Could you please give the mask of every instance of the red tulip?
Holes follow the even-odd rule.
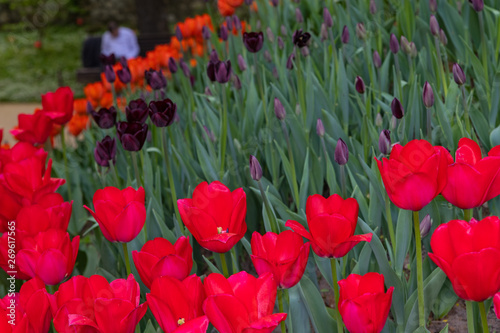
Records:
[[[290,230],[286,230],[278,234],[268,231],[263,237],[257,232],[253,233],[251,241],[252,253],[251,258],[258,274],[262,275],[269,272],[273,274],[275,280],[280,288],[291,288],[299,282],[303,275],[306,267],[310,249],[309,242],[304,244],[302,236]]]
[[[245,221],[246,211],[246,195],[242,188],[238,188],[232,192],[222,183],[216,181],[209,184],[205,182],[200,183],[194,190],[192,199],[182,199],[178,200],[178,205],[181,217],[185,225],[202,247],[214,252],[221,253],[228,252],[244,235],[247,229]]]
[[[49,332],[52,317],[51,304],[54,296],[47,292],[44,283],[40,280],[36,278],[26,282],[22,285],[19,293],[8,294],[2,299],[0,299],[0,331],[4,333],[44,333]]]
[[[291,228],[300,235],[310,240],[313,249],[316,254],[321,257],[338,258],[345,256],[355,245],[362,241],[371,241],[372,234],[354,235],[357,223],[359,208],[357,201],[353,198],[343,200],[339,195],[335,194],[327,198],[321,196],[316,194],[309,197],[306,204],[306,212],[309,232],[297,221],[290,220],[286,222],[286,226]]]
[[[145,196],[144,188],[140,187],[137,191],[131,187],[121,190],[114,187],[108,187],[98,190],[94,193],[93,201],[95,212],[84,206],[92,215],[98,223],[105,238],[111,242],[122,242],[126,243],[132,241],[139,233],[143,227],[146,219]]]
[[[20,268],[21,272],[31,277],[38,276],[46,285],[54,285],[59,284],[62,280],[71,275],[76,259],[78,251],[80,237],[76,235],[71,242],[68,232],[56,229],[51,229],[45,232],[41,232],[35,237],[22,239],[21,249],[17,254],[16,261]]]
[[[52,119],[54,123],[61,125],[66,124],[72,118],[73,112],[74,101],[73,94],[72,90],[68,87],[60,87],[54,92],[49,92],[43,95],[42,96],[42,107],[45,114]]]
[[[500,319],[500,292],[496,294],[495,293],[494,300],[494,307],[495,313],[498,319]]]
[[[227,279],[220,274],[214,273],[205,278],[204,283],[207,298],[203,305],[204,311],[210,321],[217,330],[221,333],[236,333],[249,332],[270,333],[287,317],[287,313],[281,313],[273,314],[277,291],[277,285],[271,273],[267,273],[257,278],[252,276],[246,272],[243,271],[233,275]]]
[[[26,159],[33,157],[37,157],[41,164],[45,165],[46,159],[48,154],[43,148],[39,148],[35,147],[31,144],[26,142],[19,142],[12,147],[13,148],[0,150],[0,173],[4,172],[2,167],[10,163],[18,163]]]
[[[377,160],[378,165],[386,190],[391,201],[400,208],[415,211],[419,211],[436,197],[442,191],[446,184],[448,159],[449,154],[445,148],[438,146],[434,147],[428,142],[424,140],[412,140],[404,146],[397,144],[393,146],[389,159],[383,158],[382,162]]]
[[[189,242],[189,238],[183,236],[178,239],[174,245],[164,238],[156,238],[145,243],[140,251],[132,251],[133,260],[143,283],[150,289],[153,282],[156,278],[163,276],[169,276],[177,279],[181,281],[185,279],[191,271],[193,264],[192,254],[193,250]]]
[[[33,115],[25,114],[18,114],[18,126],[10,131],[11,133],[17,140],[30,143],[34,145],[37,144],[44,144],[47,139],[50,135],[52,130],[53,124],[51,118],[43,112],[37,110]]]
[[[151,292],[146,295],[148,304],[153,314],[163,331],[167,333],[206,333],[208,326],[208,319],[203,313],[202,304],[205,299],[205,292],[200,278],[195,275],[191,275],[182,282],[169,276],[163,276],[155,279],[152,285]]]
[[[16,259],[15,262],[9,261],[15,258],[15,253],[19,252],[21,248],[21,245],[19,241],[14,242],[14,248],[10,248],[9,245],[12,246],[12,235],[9,243],[8,229],[5,231],[0,238],[0,267],[9,275],[13,275],[17,279],[24,280],[28,280],[32,277],[26,274],[27,273],[22,272],[19,266],[19,263]],[[9,253],[9,249],[14,250],[14,255],[13,252]],[[13,226],[12,222],[10,226]],[[7,222],[6,227],[7,229]]]
[[[354,333],[377,333],[381,332],[387,320],[391,306],[394,287],[390,287],[386,293],[384,290],[384,276],[380,274],[372,272],[364,275],[351,274],[345,279],[338,282],[340,289],[340,293],[338,307],[344,323],[349,332]]]
[[[456,294],[463,299],[480,302],[494,296],[500,289],[500,221],[498,217],[492,216],[479,221],[471,219],[470,223],[460,220],[453,220],[438,227],[434,232],[431,239],[431,246],[433,253],[429,253],[430,258],[442,269],[451,281]]]
[[[455,163],[449,155],[449,163],[447,175],[447,183],[442,192],[443,197],[452,204],[462,209],[469,209],[483,205],[486,202],[500,194],[500,177],[497,175],[500,168],[500,145],[489,151],[488,157],[482,158],[481,149],[477,143],[467,138],[463,138],[459,140]]]
[[[81,276],[76,276],[61,285],[56,293],[57,312],[54,317],[54,326],[57,332],[88,332],[111,333],[133,333],[137,325],[147,310],[147,303],[140,304],[140,290],[139,285],[130,273],[127,279],[117,279],[110,283],[102,276],[94,275],[89,278]]]

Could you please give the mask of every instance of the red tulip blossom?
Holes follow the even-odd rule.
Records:
[[[443,197],[452,204],[462,209],[469,209],[483,205],[486,202],[500,194],[500,145],[489,151],[488,157],[482,158],[481,149],[477,143],[467,138],[463,138],[459,140],[455,163],[449,155],[449,163],[447,175],[447,183],[442,192]]]
[[[244,271],[242,271],[226,279],[223,275],[215,273],[211,274],[204,280],[204,284],[207,297],[203,307],[205,313],[215,328],[221,333],[236,333],[249,332],[270,333],[287,317],[287,313],[281,313],[273,314],[273,311],[277,293],[277,285],[271,273],[267,273],[257,278],[256,278]]]
[[[54,285],[58,284],[72,273],[75,263],[78,251],[80,237],[76,235],[71,242],[69,235],[66,231],[55,229],[51,229],[44,232],[40,232],[37,236],[21,239],[21,249],[17,254],[16,261],[22,273],[32,277],[39,277],[46,285]]]
[[[84,206],[92,215],[98,223],[105,238],[111,242],[122,242],[126,243],[132,241],[139,233],[143,227],[146,221],[145,192],[141,186],[137,191],[131,187],[121,190],[114,187],[108,187],[98,190],[94,193],[93,201],[95,212]]]
[[[499,320],[500,318],[500,292],[496,294],[495,293],[494,300],[494,310],[496,315]]]
[[[13,260],[21,248],[21,242],[19,241],[14,242],[14,246],[12,249],[12,235],[10,239],[11,241],[9,245],[9,238],[8,229],[5,231],[0,238],[0,266],[7,274],[12,275],[17,279],[24,280],[29,280],[32,276],[28,275],[21,271],[18,260]],[[15,222],[11,221],[10,220],[10,226],[15,233]],[[6,222],[6,229],[8,224]]]
[[[194,190],[192,199],[178,199],[178,205],[181,217],[185,225],[202,247],[214,252],[221,253],[228,252],[244,235],[247,229],[245,221],[246,211],[246,195],[242,188],[238,188],[232,192],[222,183],[216,181],[209,184],[205,182],[200,183]]]
[[[414,211],[419,211],[441,193],[447,182],[447,169],[449,152],[444,148],[439,146],[433,146],[428,142],[424,140],[412,140],[404,146],[397,144],[393,146],[389,159],[383,157],[382,161],[377,160],[378,165],[385,188],[391,201],[399,208]]]
[[[53,127],[53,123],[50,117],[43,112],[39,110],[32,115],[28,114],[18,114],[18,126],[10,131],[11,133],[17,140],[30,143],[34,145],[39,144],[44,144],[50,135]]]
[[[8,294],[2,299],[0,299],[0,332],[5,333],[44,333],[49,332],[52,317],[51,304],[53,301],[53,296],[47,292],[44,283],[40,280],[36,278],[24,283],[21,287],[19,293]]]
[[[340,289],[340,293],[338,307],[344,323],[349,332],[354,333],[378,333],[382,331],[387,320],[391,306],[394,287],[390,287],[385,293],[384,284],[384,275],[372,272],[364,275],[351,274],[345,279],[338,282]]]
[[[200,278],[195,275],[191,275],[182,282],[174,278],[167,276],[163,276],[155,279],[152,285],[151,292],[146,295],[148,304],[153,314],[163,331],[167,333],[206,333],[208,326],[208,318],[203,314],[202,305],[205,298],[205,292]]]
[[[354,235],[357,223],[359,208],[358,202],[354,198],[342,199],[340,195],[335,194],[327,198],[321,196],[316,194],[309,197],[306,204],[306,215],[309,228],[309,232],[297,221],[290,220],[286,222],[286,226],[291,228],[300,235],[310,240],[312,248],[319,257],[338,258],[345,256],[355,245],[362,241],[371,241],[372,234]]]
[[[251,258],[258,274],[262,275],[269,272],[273,274],[275,280],[280,288],[291,288],[299,282],[303,275],[307,264],[310,248],[310,242],[304,243],[302,236],[290,230],[286,230],[278,234],[268,231],[263,237],[257,232],[253,233],[251,241],[252,253]]]
[[[43,95],[42,96],[42,107],[44,114],[51,118],[55,124],[63,125],[70,121],[73,115],[74,99],[72,90],[68,87],[60,87],[54,92],[49,92]]]
[[[192,254],[193,250],[189,242],[189,238],[182,236],[176,242],[174,246],[167,240],[163,238],[156,238],[145,243],[140,251],[132,251],[133,260],[143,283],[150,289],[153,282],[156,278],[163,276],[169,276],[177,279],[181,281],[185,279],[190,274],[193,264]]]
[[[133,333],[147,310],[147,303],[140,304],[140,287],[131,273],[127,279],[117,279],[110,283],[102,276],[94,275],[89,278],[81,276],[76,276],[61,285],[55,295],[57,311],[54,317],[54,326],[57,332],[88,332],[111,333]]]
[[[431,239],[431,247],[433,253],[429,253],[430,258],[443,270],[450,280],[457,295],[465,300],[481,302],[494,296],[500,289],[500,221],[498,217],[491,216],[479,221],[472,219],[469,223],[462,220],[453,220],[438,227],[434,232]]]

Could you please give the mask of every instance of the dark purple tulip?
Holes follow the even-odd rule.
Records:
[[[274,101],[274,109],[276,117],[280,120],[284,120],[286,116],[286,112],[281,102],[278,98],[275,98]]]
[[[237,75],[233,75],[232,77],[232,81],[233,85],[236,90],[240,90],[242,87],[241,81],[240,80],[238,76]]]
[[[126,117],[128,122],[132,122],[145,123],[148,117],[148,107],[144,100],[139,98],[139,99],[134,100],[130,101],[128,105],[125,108]]]
[[[300,30],[295,31],[292,37],[294,45],[298,46],[300,48],[307,46],[311,37],[310,33],[306,32],[303,32],[302,29],[298,29]]]
[[[295,53],[292,52],[288,58],[287,57],[286,67],[288,70],[292,70],[294,66],[293,67],[293,63],[295,59]]]
[[[329,8],[324,7],[323,10],[323,22],[325,23],[326,27],[331,28],[333,25],[333,20],[331,15],[328,9]]]
[[[209,40],[211,37],[211,32],[208,26],[204,25],[202,28],[202,36],[205,40]]]
[[[434,94],[431,85],[426,81],[423,88],[422,99],[423,97],[423,102],[426,108],[431,108],[434,104]]]
[[[263,172],[260,164],[256,157],[252,155],[250,155],[249,163],[250,169],[250,174],[253,180],[258,181],[262,178]]]
[[[334,160],[340,165],[344,165],[348,162],[349,154],[348,148],[344,141],[340,138],[339,139],[335,148],[334,155]]]
[[[112,140],[108,135],[101,141],[96,141],[96,147],[94,150],[94,155],[96,163],[101,166],[106,167],[110,167],[109,161],[111,160],[113,164],[115,164],[116,152],[116,140],[113,138]]]
[[[325,133],[325,129],[321,119],[317,119],[316,130],[318,136],[323,137]]]
[[[231,76],[232,71],[231,68],[231,64],[230,60],[226,60],[228,61],[219,61],[219,62],[215,64],[215,77],[217,81],[218,82],[223,84],[228,82]]]
[[[370,0],[370,2],[369,9],[371,14],[374,15],[377,13],[377,9],[376,4],[374,0]]]
[[[207,66],[207,75],[212,82],[215,82],[216,80],[215,72],[216,70],[216,64],[217,64],[221,61],[217,60],[216,61],[210,60]]]
[[[278,47],[281,51],[284,47],[285,46],[284,43],[283,38],[282,40],[281,36],[278,36],[277,40],[278,46]]]
[[[234,26],[236,29],[236,30],[240,31],[242,28],[241,22],[238,16],[237,15],[233,15],[233,22]]]
[[[426,214],[426,215],[422,220],[419,227],[421,235],[422,238],[426,237],[429,233],[432,226],[432,220],[429,214]]]
[[[245,4],[250,6],[251,4],[252,6],[253,0],[245,0],[245,2],[244,0]]]
[[[233,22],[232,17],[228,16],[225,19],[226,25],[229,31],[233,30]]]
[[[380,68],[382,64],[382,62],[379,54],[378,51],[375,50],[373,53],[373,61],[374,65],[376,68]]]
[[[91,114],[94,110],[94,109],[90,101],[87,101],[86,108],[86,110],[87,114]]]
[[[118,136],[124,149],[128,151],[137,151],[141,150],[144,144],[147,137],[148,131],[148,125],[135,122],[119,122],[117,125],[117,130]]]
[[[271,2],[272,6],[277,7],[279,3],[279,0],[271,0]]]
[[[121,57],[120,57],[119,61],[123,68],[128,67],[127,59],[123,56]]]
[[[466,77],[464,72],[460,65],[457,63],[456,62],[453,66],[452,70],[453,72],[453,76],[455,81],[459,86],[463,85],[466,81]]]
[[[239,69],[243,72],[244,71],[247,69],[247,65],[245,60],[241,54],[238,54],[237,61]]]
[[[244,32],[243,35],[243,43],[247,49],[250,53],[256,53],[260,51],[262,49],[264,40],[264,36],[262,32]]]
[[[341,36],[341,41],[344,45],[345,44],[349,43],[350,37],[349,29],[348,28],[346,24],[343,28]]]
[[[179,64],[184,75],[188,78],[192,77],[191,76],[191,73],[189,65],[181,58],[179,62]]]
[[[175,34],[178,41],[182,41],[183,37],[182,32],[179,26],[177,25],[175,29]]]
[[[100,60],[103,65],[113,65],[116,63],[116,59],[114,53],[111,54],[107,56],[103,54],[100,54]]]
[[[367,34],[366,31],[365,27],[363,23],[358,23],[356,26],[356,35],[358,38],[358,39],[362,40],[366,39]]]
[[[429,8],[433,13],[437,11],[437,0],[429,0]]]
[[[391,34],[390,41],[390,47],[391,51],[393,54],[397,54],[399,51],[399,43],[397,37],[396,38],[395,34]]]
[[[112,105],[109,109],[107,108],[102,108],[97,112],[93,110],[89,111],[99,128],[106,129],[112,128],[115,125],[117,116],[117,112],[115,108]]]
[[[215,62],[220,60],[218,56],[217,51],[214,49],[213,48],[209,56],[209,60]]]
[[[117,73],[118,78],[123,84],[127,84],[130,83],[131,79],[131,74],[129,68],[125,66],[121,69],[117,70],[116,75]]]
[[[391,103],[391,109],[392,113],[395,118],[400,119],[404,116],[404,110],[402,105],[398,98],[394,98],[392,102]]]
[[[296,7],[295,11],[296,21],[298,23],[303,23],[304,21],[304,19],[299,7]]]
[[[116,75],[113,69],[112,65],[106,65],[104,73],[105,73],[105,77],[108,82],[110,83],[114,83],[116,79]]]
[[[166,87],[167,83],[167,81],[161,70],[157,71],[152,69],[148,69],[150,70],[145,71],[145,77],[147,82],[153,90],[157,90]]]
[[[439,34],[439,24],[435,16],[433,15],[431,15],[430,20],[430,29],[431,33],[435,36],[438,36]]]
[[[153,124],[158,127],[165,127],[171,125],[175,117],[177,107],[175,103],[174,103],[169,99],[158,101],[154,101],[150,102],[148,109],[150,118]]]
[[[365,90],[365,84],[363,80],[360,76],[357,76],[355,79],[355,87],[356,91],[360,94],[364,94]]]
[[[389,153],[391,144],[390,131],[385,129],[381,131],[378,144],[380,152],[384,155],[390,154]]]
[[[177,63],[173,57],[170,57],[168,61],[168,67],[170,72],[172,73],[176,73],[178,69]]]
[[[445,46],[448,44],[448,40],[444,31],[442,30],[444,29],[440,29],[439,34],[439,38],[441,43]]]
[[[224,25],[222,25],[220,29],[220,37],[223,41],[227,41],[229,36],[229,33],[227,27]]]
[[[484,6],[484,1],[482,0],[469,0],[469,1],[472,5],[474,10],[477,12],[479,12],[483,10]]]

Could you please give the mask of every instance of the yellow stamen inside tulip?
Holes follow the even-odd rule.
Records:
[[[217,230],[218,234],[222,234],[230,232],[229,231],[228,229],[225,230],[224,231],[222,227],[217,227]]]
[[[185,318],[181,318],[178,320],[178,324],[179,326],[185,324]]]

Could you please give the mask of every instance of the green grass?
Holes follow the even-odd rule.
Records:
[[[46,30],[41,49],[35,48],[34,43],[38,39],[36,32],[24,31],[0,31],[0,102],[36,102],[41,100],[40,94],[56,90],[61,84],[71,86],[76,96],[83,96],[83,86],[76,82],[76,71],[81,65],[81,52],[82,44],[85,38],[85,33],[82,28],[70,27],[51,27]]]

